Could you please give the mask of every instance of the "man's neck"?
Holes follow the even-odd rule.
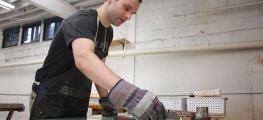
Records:
[[[107,28],[108,27],[109,27],[111,23],[110,24],[109,19],[105,9],[105,5],[100,6],[97,10],[98,14],[98,16],[100,21],[103,25],[103,26]]]

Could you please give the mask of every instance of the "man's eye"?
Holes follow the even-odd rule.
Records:
[[[125,6],[125,11],[129,11],[131,9],[129,7]]]

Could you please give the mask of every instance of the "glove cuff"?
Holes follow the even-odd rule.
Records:
[[[113,105],[108,98],[109,97],[101,97],[99,100],[99,102],[102,108],[102,116],[111,117],[117,117],[118,113],[118,111],[115,107],[114,105],[113,107]]]
[[[135,86],[129,83],[124,80],[120,80],[119,82],[115,84],[115,85],[110,91],[109,95],[109,99],[112,103],[114,105],[117,107],[123,107],[127,108],[129,112],[130,112],[140,120],[152,119],[153,120],[163,120],[163,119],[165,116],[165,109],[163,105],[154,94],[146,90],[142,90]]]
[[[109,94],[109,99],[112,103],[114,105],[118,108],[124,106],[125,103],[129,97],[133,92],[133,91],[137,89],[137,87],[129,83],[124,80],[120,79],[122,80],[118,81],[110,91]]]
[[[109,101],[108,97],[101,97],[99,100],[99,104],[102,105],[104,103],[109,102]]]

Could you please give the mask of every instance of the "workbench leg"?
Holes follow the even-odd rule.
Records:
[[[6,119],[7,120],[11,120],[12,114],[13,116],[14,111],[9,111],[8,115]]]

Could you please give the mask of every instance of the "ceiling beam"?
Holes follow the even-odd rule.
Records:
[[[85,0],[81,1],[78,2],[74,3],[73,2],[73,6],[77,7],[81,7],[92,6],[97,4],[101,4],[104,3],[104,0]]]
[[[11,12],[15,12],[20,13],[20,11],[19,10],[24,8],[28,6],[29,6],[31,5],[27,2],[19,1],[20,2],[16,2],[15,6],[17,7],[13,10],[2,10],[0,11],[0,15],[3,14],[9,14]]]
[[[60,17],[63,18],[65,18],[77,11],[77,9],[70,4],[62,0],[29,0],[31,4],[32,4],[40,8],[45,10],[50,13]]]
[[[0,21],[0,29],[11,27],[17,26],[33,22],[41,20],[43,17],[50,16],[54,16],[41,9],[37,9],[39,10],[35,10],[30,13],[31,14],[26,14],[16,17],[18,19],[9,19],[4,21]]]
[[[21,11],[21,14],[16,13],[18,12],[12,12],[11,14],[11,12],[8,14],[0,14],[0,25],[1,23],[1,22],[9,19],[16,19],[20,17],[21,16],[23,16],[31,13],[37,11],[42,10],[43,12],[43,10],[36,7],[29,7],[31,8],[22,13]]]

